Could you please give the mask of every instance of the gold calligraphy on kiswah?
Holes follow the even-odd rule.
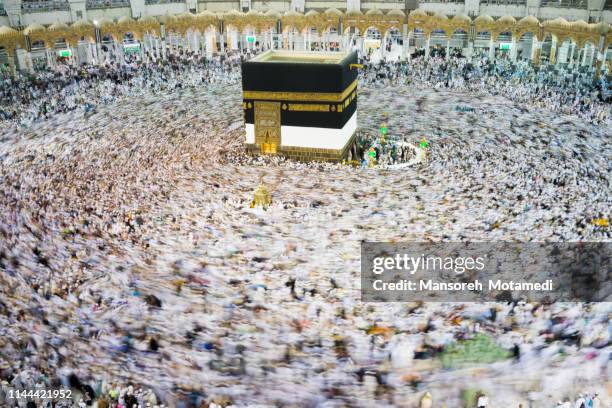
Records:
[[[291,111],[298,111],[319,112],[329,112],[330,110],[330,105],[324,104],[289,104],[288,106],[288,110]]]

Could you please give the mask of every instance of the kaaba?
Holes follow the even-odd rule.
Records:
[[[341,161],[351,156],[357,127],[356,109],[357,105],[357,53],[299,52],[270,50],[242,64],[243,107],[246,126],[246,148],[250,153],[280,155],[302,161]]]

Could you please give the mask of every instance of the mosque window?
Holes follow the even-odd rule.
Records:
[[[587,7],[587,0],[543,0],[541,4],[542,7],[549,7],[570,8],[578,8],[583,9]]]
[[[21,8],[24,12],[33,13],[39,12],[62,11],[66,11],[70,9],[68,0],[26,0],[22,2]]]
[[[129,0],[87,0],[86,5],[86,9],[98,9],[113,8],[130,7],[130,3]]]
[[[145,0],[145,4],[147,5],[158,4],[180,3],[185,3],[185,0]]]

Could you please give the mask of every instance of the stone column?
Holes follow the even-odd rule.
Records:
[[[409,41],[410,31],[409,33],[407,24],[403,24],[402,29],[402,41],[403,41],[401,57],[402,59],[406,59],[407,58],[407,54],[409,54]]]
[[[446,60],[450,60],[450,36],[447,40],[446,49]]]
[[[407,59],[408,61],[412,61],[411,60],[410,43],[413,33],[412,31],[409,31],[407,37],[406,49]]]
[[[80,64],[80,60],[78,50],[78,45],[73,46],[72,44],[67,44],[68,47],[71,51],[72,55],[72,59],[73,65],[79,66]]]
[[[428,59],[430,55],[430,44],[431,34],[430,32],[427,36],[426,45],[425,54],[425,58]]]
[[[476,34],[475,32],[475,28],[472,23],[467,32],[467,41],[468,39],[466,57],[471,60],[473,58],[474,52],[474,43]]]
[[[606,66],[607,56],[608,48],[604,49],[602,53],[601,52],[602,57],[601,61],[597,64],[597,70],[596,72],[598,76],[602,69],[603,70],[604,70]]]
[[[489,58],[491,61],[495,60],[495,45],[494,36],[492,32],[491,34],[489,50]]]
[[[518,53],[517,46],[518,43],[516,38],[513,34],[512,36],[511,47],[510,58],[511,56],[511,61],[516,62]]]
[[[10,71],[12,76],[15,77],[16,75],[15,56],[14,54],[10,53],[8,53],[7,56],[8,57],[9,71]]]
[[[551,44],[551,48],[549,58],[549,64],[551,64],[555,65],[556,63],[557,42],[557,41],[555,37],[552,37]]]
[[[570,52],[569,57],[568,66],[573,67],[574,63],[574,59],[573,58],[576,45],[573,41],[570,44]]]
[[[156,59],[157,57],[157,47],[156,38],[151,37],[153,36],[148,35],[147,37],[149,45],[149,52],[151,56],[151,60]]]
[[[45,49],[45,54],[47,62],[47,65],[49,68],[53,68],[54,66],[54,62],[51,53],[48,49]],[[9,61],[11,59],[10,55],[9,57]]]
[[[82,57],[83,56],[82,61],[83,59],[85,63],[90,64],[93,62],[93,54],[91,45],[93,45],[88,41],[85,43],[78,44],[81,52]]]
[[[359,37],[360,47],[360,52],[362,56],[364,56],[366,55],[365,44],[365,32],[364,35]]]
[[[184,37],[181,37],[183,47],[185,52],[190,51],[191,51],[191,38],[192,32],[191,34],[189,29],[188,31],[185,32]]]
[[[597,51],[598,51],[595,45],[594,44],[590,44],[589,47],[592,51],[590,56],[589,56],[587,65],[590,67],[592,67],[594,62],[595,62],[596,58]]]
[[[22,49],[17,49],[15,52],[17,59],[17,63],[20,71],[33,72],[31,64],[28,64],[28,53],[26,50]]]
[[[103,56],[101,48],[101,35],[97,26],[96,24],[94,28],[95,32],[95,52],[96,58],[95,56],[98,65],[102,65],[103,63]]]
[[[540,61],[540,50],[541,44],[537,37],[534,34],[532,42],[531,56],[531,60],[534,65],[539,65]]]
[[[581,66],[585,66],[587,61],[588,43],[585,43],[584,46],[583,53],[582,57]]]

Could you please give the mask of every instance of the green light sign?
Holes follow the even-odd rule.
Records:
[[[509,43],[500,43],[500,50],[510,50],[511,46],[511,44]]]
[[[140,50],[140,43],[130,43],[128,44],[124,44],[124,53],[129,54],[138,53]]]
[[[63,50],[59,50],[58,53],[59,57],[68,58],[72,56],[72,54],[71,50],[67,49]]]
[[[255,41],[255,36],[250,36],[250,35],[246,37],[248,43],[254,43]]]

